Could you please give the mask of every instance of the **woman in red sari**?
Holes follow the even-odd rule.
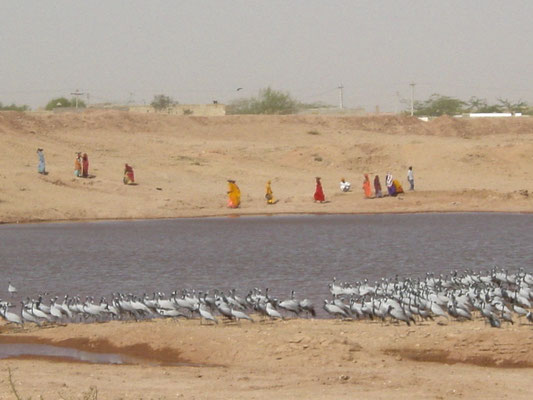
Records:
[[[88,177],[88,173],[89,165],[88,157],[87,153],[84,153],[82,159],[82,176],[86,178]]]
[[[319,201],[320,202],[324,202],[325,200],[325,196],[322,187],[320,179],[322,179],[320,177],[316,177],[316,189],[314,194],[314,198],[315,202]]]

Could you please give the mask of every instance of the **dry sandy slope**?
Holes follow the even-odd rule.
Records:
[[[331,213],[441,211],[530,211],[533,201],[519,192],[532,189],[530,178],[533,174],[533,119],[525,118],[498,120],[459,120],[443,117],[427,123],[409,117],[279,116],[186,117],[165,115],[143,115],[114,111],[89,111],[79,114],[47,115],[0,112],[0,145],[4,150],[0,159],[0,222],[112,218],[157,218],[214,215],[280,213]],[[398,198],[364,201],[361,188],[363,172],[383,176],[389,170],[407,186],[405,175],[408,165],[414,166],[417,191]],[[88,152],[94,179],[77,179],[72,175],[75,151]],[[236,211],[224,208],[227,178],[236,179],[242,191],[242,207]],[[121,181],[124,162],[134,165],[139,186],[124,186]],[[316,205],[312,200],[315,176],[321,176],[328,203]],[[36,147],[44,147],[49,175],[37,175]],[[281,201],[273,206],[266,206],[264,199],[264,185],[270,178],[274,194]],[[341,176],[352,182],[354,191],[340,194],[338,184]]]
[[[384,399],[397,398],[402,399],[495,398],[530,399],[533,388],[531,373],[533,365],[533,330],[531,325],[516,325],[497,330],[489,328],[480,321],[468,323],[452,322],[445,326],[432,322],[410,327],[368,322],[353,322],[329,320],[299,320],[230,324],[215,326],[200,326],[199,321],[181,321],[160,320],[140,323],[118,322],[37,329],[27,328],[23,331],[7,327],[3,327],[0,343],[5,342],[7,334],[11,340],[29,340],[74,345],[85,350],[129,353],[151,358],[146,364],[122,366],[95,365],[39,360],[0,360],[0,398],[11,398],[7,368],[11,369],[16,384],[24,398],[41,394],[47,399],[59,398],[58,393],[68,398],[87,391],[91,385],[98,387],[98,399],[193,399],[346,399],[361,398]],[[167,360],[195,364],[191,366],[150,366],[160,358]]]

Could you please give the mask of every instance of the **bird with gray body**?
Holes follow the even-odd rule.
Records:
[[[17,289],[12,285],[10,281],[8,283],[8,291],[11,296],[13,296],[17,293]]]
[[[223,298],[219,297],[216,301],[216,307],[218,312],[225,317],[230,320],[234,318],[229,305],[225,302],[224,302]]]
[[[299,302],[299,307],[305,312],[313,317],[317,316],[316,315],[316,313],[313,302],[310,300],[306,298],[305,298]]]
[[[409,327],[411,325],[411,321],[409,318],[401,308],[395,308],[391,305],[389,305],[388,311],[388,315],[393,319],[398,321],[402,321],[406,323]]]
[[[277,306],[287,311],[291,312],[295,314],[295,316],[299,316],[301,309],[300,304],[298,300],[294,299],[294,293],[295,295],[294,289],[291,293],[291,298],[289,299],[284,300],[278,303]]]
[[[325,301],[324,299],[324,304],[323,309],[329,314],[335,317],[339,317],[345,319],[349,319],[350,317],[346,311],[342,308],[335,304],[331,303],[329,303],[327,299]]]
[[[273,306],[271,302],[268,302],[266,305],[266,314],[272,319],[283,319],[283,317]]]
[[[501,323],[499,319],[495,316],[491,316],[490,318],[489,316],[489,322],[491,326],[492,327],[496,328],[500,328],[501,327]]]
[[[22,318],[18,315],[7,310],[9,309],[5,306],[0,308],[0,316],[2,316],[8,323],[12,323],[20,325],[24,324],[23,323]]]
[[[202,303],[198,303],[198,306],[197,311],[199,312],[201,319],[203,319],[214,322],[216,324],[218,324],[218,320],[207,310],[206,306]]]
[[[231,308],[231,313],[234,318],[237,322],[241,320],[241,319],[245,319],[251,321],[253,324],[254,320],[252,318],[242,311]]]

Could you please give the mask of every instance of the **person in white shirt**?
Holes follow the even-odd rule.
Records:
[[[346,192],[348,192],[350,190],[351,186],[352,185],[343,178],[341,178],[340,187],[341,191]]]
[[[407,179],[410,185],[410,191],[414,191],[414,176],[412,168],[412,166],[410,166],[408,170],[407,177]]]

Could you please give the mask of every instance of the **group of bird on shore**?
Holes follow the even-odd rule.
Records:
[[[522,269],[515,273],[494,268],[485,272],[476,272],[469,270],[463,272],[453,271],[446,276],[429,273],[422,279],[413,279],[409,278],[401,280],[397,277],[393,279],[383,279],[371,285],[367,280],[353,284],[347,283],[338,284],[335,279],[328,286],[333,297],[331,301],[325,300],[324,308],[331,315],[341,318],[391,320],[409,325],[425,320],[440,318],[446,320],[472,320],[477,317],[482,318],[492,327],[500,328],[503,322],[514,324],[514,318],[525,318],[529,323],[533,323],[532,303],[533,299],[533,275]]]
[[[254,288],[244,297],[237,294],[235,289],[225,292],[215,289],[212,293],[193,290],[174,291],[168,297],[162,292],[139,296],[133,294],[113,293],[109,302],[104,296],[95,302],[93,297],[88,296],[83,300],[78,296],[65,295],[61,300],[56,295],[47,302],[43,299],[46,294],[40,294],[34,299],[27,298],[22,300],[19,313],[10,311],[15,305],[9,301],[0,301],[0,316],[10,323],[18,324],[33,323],[40,325],[44,323],[102,322],[110,320],[140,320],[160,317],[177,319],[182,318],[187,319],[196,318],[218,324],[220,319],[235,321],[246,320],[254,322],[254,318],[285,319],[282,310],[300,315],[304,313],[312,317],[316,316],[313,304],[309,299],[295,300],[293,291],[291,299],[280,301],[270,296],[268,288],[263,293],[261,289]],[[18,291],[9,282],[10,297]]]
[[[329,287],[331,299],[324,299],[323,308],[327,316],[347,320],[372,320],[384,322],[389,321],[411,325],[428,319],[467,320],[482,318],[493,327],[501,327],[504,322],[512,324],[518,319],[524,318],[529,323],[533,323],[532,303],[533,299],[533,275],[523,270],[514,273],[494,268],[485,272],[465,271],[461,273],[454,271],[445,276],[429,273],[423,278],[384,278],[370,285],[368,280],[351,283],[340,283],[334,278]],[[187,290],[175,291],[168,296],[161,292],[140,296],[130,293],[113,293],[108,301],[104,296],[97,301],[91,296],[84,297],[65,295],[61,300],[57,295],[45,302],[46,293],[20,301],[19,313],[9,300],[0,301],[0,317],[13,324],[34,323],[40,325],[44,323],[104,322],[110,320],[137,320],[157,318],[187,319],[196,318],[216,324],[220,321],[247,321],[284,319],[292,317],[316,317],[316,311],[312,301],[306,298],[298,300],[293,290],[289,298],[281,300],[269,295],[269,289],[254,288],[244,296],[238,295],[235,289],[225,292],[220,290],[206,291]],[[8,290],[11,300],[17,293],[17,289],[9,282]]]

